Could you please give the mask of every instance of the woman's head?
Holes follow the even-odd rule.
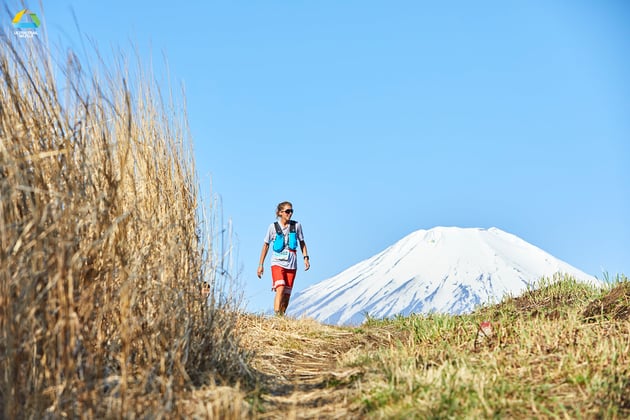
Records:
[[[284,214],[288,216],[288,218],[290,218],[293,212],[293,207],[291,202],[285,201],[283,202],[282,202],[277,205],[276,214],[277,217],[281,217]]]

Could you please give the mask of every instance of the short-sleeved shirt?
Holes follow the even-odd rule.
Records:
[[[288,252],[286,258],[273,250],[273,242],[276,237],[276,233],[275,224],[271,222],[263,242],[269,244],[272,252],[271,263],[272,266],[280,266],[286,269],[297,269],[297,252]],[[298,242],[304,241],[304,237],[302,227],[300,223],[296,221],[296,235]],[[288,248],[287,244],[289,235],[290,225],[289,223],[286,227],[282,227],[282,223],[278,222],[282,228],[285,241],[285,252]]]

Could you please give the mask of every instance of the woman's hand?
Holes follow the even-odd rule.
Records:
[[[262,278],[263,272],[264,274],[264,269],[263,264],[269,248],[269,244],[267,243],[263,243],[261,251],[261,255],[259,260],[259,264],[258,268],[257,273],[258,278]]]

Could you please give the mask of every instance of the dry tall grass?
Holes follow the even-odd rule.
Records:
[[[251,380],[245,353],[232,333],[236,322],[229,299],[212,300],[209,306],[199,297],[202,280],[214,281],[212,241],[205,240],[200,229],[197,188],[184,111],[163,102],[149,75],[131,76],[125,65],[112,74],[101,67],[97,73],[85,74],[73,53],[68,54],[61,83],[50,55],[29,41],[0,39],[0,404],[0,418],[82,417],[178,417],[177,395],[193,385],[215,382],[233,383]]]

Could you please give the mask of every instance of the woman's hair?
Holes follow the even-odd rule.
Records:
[[[276,217],[280,217],[280,213],[283,208],[283,207],[288,206],[293,207],[292,203],[287,201],[286,201],[279,203],[277,206],[276,213]]]

